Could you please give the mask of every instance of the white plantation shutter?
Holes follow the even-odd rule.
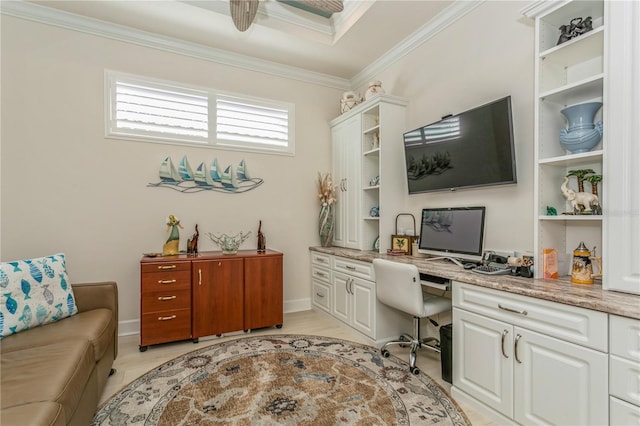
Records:
[[[285,103],[255,98],[216,93],[211,90],[184,86],[178,84],[106,71],[107,108],[106,131],[107,137],[167,143],[194,144],[202,146],[293,155],[293,105]]]
[[[266,149],[276,149],[289,148],[289,111],[285,108],[260,104],[236,98],[226,97],[217,97],[216,102],[216,137],[219,144],[230,144],[234,146],[242,145],[251,146],[260,146]]]

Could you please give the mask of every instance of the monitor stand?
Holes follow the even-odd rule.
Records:
[[[443,257],[431,257],[423,259],[424,260],[430,261],[441,260],[448,260],[457,265],[461,267],[464,267],[463,263],[458,259],[453,257],[445,256],[441,256]]]

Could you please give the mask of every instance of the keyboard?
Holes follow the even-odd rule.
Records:
[[[481,265],[471,270],[474,272],[490,275],[506,275],[511,274],[511,269],[509,268],[504,268],[496,267],[488,265]]]

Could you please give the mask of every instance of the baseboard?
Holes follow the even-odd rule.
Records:
[[[450,392],[451,397],[458,403],[479,413],[484,417],[493,421],[500,425],[517,425],[517,423],[494,410],[471,396],[465,392],[454,386],[452,386]]]
[[[285,301],[283,305],[283,312],[288,313],[311,310],[311,298],[306,298],[304,299],[300,299],[288,301]],[[139,318],[135,320],[131,320],[119,321],[118,326],[118,336],[125,336],[139,334],[140,330],[140,323]]]

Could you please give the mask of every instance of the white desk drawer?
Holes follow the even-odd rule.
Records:
[[[609,424],[613,426],[634,425],[640,424],[640,407],[630,404],[613,397],[610,397],[610,413]]]
[[[454,281],[452,302],[453,306],[535,331],[557,338],[608,353],[608,321],[607,314],[586,309],[533,298]]]
[[[611,355],[609,358],[609,391],[610,395],[614,396],[633,404],[640,405],[640,364]]]
[[[331,287],[326,283],[313,279],[312,282],[312,299],[313,305],[318,307],[330,313],[331,311]]]
[[[331,271],[327,268],[321,267],[316,265],[312,265],[312,278],[328,283],[330,283],[331,279]]]
[[[367,280],[371,281],[375,281],[373,267],[371,263],[362,262],[340,257],[333,257],[333,270],[343,272],[352,276],[358,277]]]
[[[609,316],[610,355],[615,355],[633,361],[637,364],[640,364],[640,320],[612,315]]]
[[[331,256],[329,255],[316,252],[311,252],[311,261],[313,265],[323,266],[327,268],[331,268]]]

